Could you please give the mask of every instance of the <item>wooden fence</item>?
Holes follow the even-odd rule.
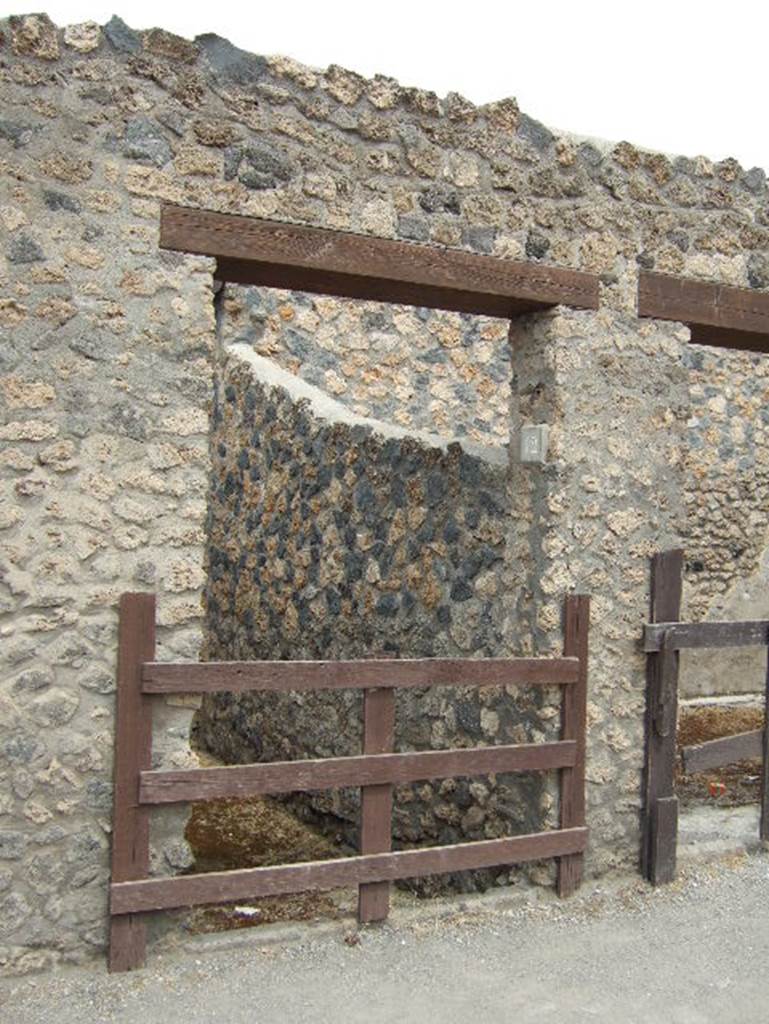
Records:
[[[120,605],[109,966],[114,971],[135,969],[145,962],[145,915],[153,911],[357,884],[360,922],[382,920],[388,915],[391,880],[558,857],[558,894],[568,895],[580,884],[586,840],[584,787],[589,597],[572,595],[565,601],[564,656],[548,658],[213,662],[203,664],[155,662],[155,597],[151,594],[123,594]],[[154,694],[341,689],[364,689],[364,735],[362,756],[170,771],[151,770],[151,699]],[[149,878],[149,812],[152,805],[196,800],[327,789],[344,786],[362,786],[360,855],[340,859],[172,877]],[[560,829],[440,847],[391,851],[392,785],[426,779],[560,768]],[[405,753],[393,753],[395,688],[461,685],[482,686],[512,685],[563,686],[561,740],[553,742]]]
[[[678,754],[676,746],[679,653],[681,649],[731,647],[755,645],[768,647],[768,658],[765,685],[765,724],[763,729],[730,736],[683,748],[680,753],[683,771],[694,772],[726,765],[746,758],[763,757],[761,799],[760,837],[769,841],[769,620],[750,621],[689,623],[679,621],[682,585],[683,551],[673,550],[656,555],[652,561],[651,621],[644,629],[644,649],[647,653],[647,714],[646,775],[643,869],[645,876],[655,884],[670,882],[675,878],[678,818],[674,776]]]

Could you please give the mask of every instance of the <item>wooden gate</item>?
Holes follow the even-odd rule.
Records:
[[[676,871],[678,804],[675,793],[676,739],[678,693],[679,651],[683,649],[769,645],[769,621],[684,623],[679,620],[682,585],[683,552],[679,549],[657,554],[652,561],[651,622],[644,627],[644,649],[647,653],[646,777],[642,859],[644,876],[655,885],[673,881]],[[762,840],[769,840],[769,659],[765,683],[765,723],[763,729],[714,740],[682,749],[681,757],[684,770],[697,771],[724,765],[749,757],[763,756],[760,834]]]
[[[123,594],[120,605],[109,966],[114,971],[136,969],[145,961],[145,915],[153,911],[357,884],[360,922],[382,920],[388,915],[390,882],[396,879],[558,857],[558,893],[566,897],[580,884],[587,837],[584,789],[589,597],[571,595],[565,602],[563,657],[538,658],[162,663],[155,662],[155,597],[151,594]],[[152,694],[341,689],[364,689],[364,750],[361,756],[171,771],[151,771]],[[208,799],[328,789],[343,786],[362,787],[360,855],[332,860],[149,879],[149,812],[152,805]],[[391,851],[392,785],[412,781],[499,772],[541,771],[560,769],[560,828],[531,834],[438,847]],[[404,753],[393,753],[395,688],[454,685],[493,686],[510,685],[563,686],[561,739],[553,742]]]

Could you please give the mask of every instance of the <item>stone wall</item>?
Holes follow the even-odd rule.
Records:
[[[106,936],[106,888],[111,812],[117,599],[127,589],[159,592],[159,656],[196,659],[199,652],[205,507],[209,460],[207,404],[212,380],[212,283],[207,260],[185,260],[157,251],[157,204],[128,191],[124,178],[136,164],[106,143],[111,121],[103,114],[108,69],[89,79],[77,49],[65,46],[43,21],[3,23],[0,203],[2,230],[0,385],[0,603],[2,636],[0,694],[0,969],[26,970],[100,951]],[[156,763],[185,764],[192,710],[157,707]],[[175,870],[188,862],[178,813],[153,830],[155,870]],[[36,25],[42,30],[29,57],[23,52]],[[53,62],[34,54],[53,54],[54,40],[61,58]],[[102,104],[81,93],[103,89]],[[56,68],[77,86],[63,87]]]
[[[510,509],[507,449],[464,451],[458,443],[405,432],[385,423],[357,418],[325,395],[236,343],[228,351],[217,390],[212,423],[213,469],[209,508],[206,659],[491,656],[514,652],[514,636],[503,627],[511,596],[505,586]],[[351,755],[361,750],[361,693],[218,696],[206,700],[198,725],[201,741],[228,762]],[[498,776],[485,779],[437,782],[398,788],[393,832],[397,842],[448,843],[538,829],[552,802],[540,776]],[[543,739],[558,722],[552,704],[540,710],[543,694],[511,687],[506,690],[406,690],[397,695],[396,748],[409,750]],[[354,841],[358,792],[336,791],[311,796],[314,815],[334,815],[335,829]]]
[[[687,508],[684,616],[691,619],[731,620],[769,618],[769,542],[767,518],[769,495],[769,360],[760,355],[692,346],[687,356],[691,411],[686,440]],[[767,654],[760,649],[742,648],[729,650],[687,651],[681,657],[681,691],[687,696],[756,693],[764,688]]]
[[[0,765],[0,909],[4,916],[1,967],[19,970],[83,956],[103,943],[110,795],[116,597],[126,588],[159,590],[161,656],[195,657],[199,652],[209,470],[208,401],[216,364],[210,262],[158,251],[159,209],[164,201],[550,262],[600,274],[602,311],[585,331],[597,381],[608,380],[594,329],[602,328],[619,344],[677,364],[676,331],[649,334],[633,320],[638,266],[766,290],[769,219],[765,174],[730,161],[678,158],[551,133],[508,99],[478,108],[454,93],[442,98],[380,76],[369,81],[335,66],[320,72],[281,58],[256,57],[211,34],[190,42],[156,29],[137,33],[119,20],[58,29],[42,15],[0,22],[0,285],[1,373],[0,533],[2,651]],[[440,467],[454,480],[476,445],[505,445],[509,379],[518,404],[517,370],[497,322],[233,290],[224,309],[246,345],[293,377],[323,390],[352,415],[376,418],[414,438],[401,443],[428,471]],[[727,450],[731,428],[755,431],[742,447],[763,466],[763,442],[750,411],[760,406],[759,360],[725,357],[715,370],[724,408],[705,379],[713,354],[692,371],[691,461],[679,491],[689,496],[691,550],[688,601],[706,615],[763,572],[763,477]],[[583,577],[569,566],[569,551],[604,532],[555,523],[559,502],[519,481],[510,495],[532,496],[529,556],[556,596]],[[621,621],[622,643],[603,627],[596,640],[626,651],[642,620],[647,550],[672,534],[673,516],[662,524],[635,522],[626,583],[614,571],[588,577],[605,602],[629,586],[637,591]],[[638,472],[630,456],[616,457],[599,429],[590,442],[617,473],[595,492],[599,518],[625,509],[623,475]],[[608,731],[616,662],[598,650],[592,668],[595,729]],[[180,759],[190,710],[162,710],[162,757]],[[617,739],[600,746],[601,772],[611,749],[638,740],[638,699],[619,707]],[[383,466],[391,443],[379,429],[354,435],[372,465]],[[513,613],[484,624],[484,638],[513,644],[522,633]],[[300,408],[283,387],[285,414],[330,438],[334,429]],[[436,644],[458,642],[430,610],[414,588],[421,623],[432,622]],[[731,553],[727,575],[703,560],[712,540]],[[630,811],[621,809],[616,839],[631,860]],[[159,843],[158,870],[183,862],[184,850]],[[419,431],[458,441],[463,448],[436,454],[438,442],[419,443]],[[454,621],[455,566],[440,584]],[[610,843],[612,806],[590,824]],[[700,469],[717,456],[728,468],[705,474],[715,485],[705,493]],[[631,806],[635,761],[628,754],[621,776]],[[734,533],[742,522],[756,525],[740,555]],[[407,624],[403,580],[398,581],[397,623]],[[537,644],[551,643],[555,622],[546,620]],[[678,413],[658,426],[677,437]],[[742,486],[739,515],[730,495]],[[638,663],[622,689],[638,683]]]
[[[511,374],[507,320],[369,302],[347,301],[276,290],[230,286],[222,313],[225,343],[241,343],[329,395],[356,416],[369,417],[406,430],[431,433],[473,445],[507,445],[509,437],[509,386]]]
[[[645,662],[639,643],[648,614],[649,557],[679,542],[685,523],[683,444],[689,404],[685,358],[689,329],[670,323],[643,321],[605,309],[593,314],[560,309],[512,323],[513,378],[512,429],[527,421],[550,424],[550,448],[545,466],[512,463],[511,592],[516,596],[510,628],[529,638],[531,653],[546,654],[561,647],[561,595],[572,591],[591,594],[586,791],[590,832],[587,871],[597,874],[616,867],[634,868],[638,864],[644,736]]]

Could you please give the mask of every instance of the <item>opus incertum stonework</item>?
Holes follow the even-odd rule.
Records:
[[[644,662],[638,643],[648,607],[648,556],[678,543],[687,550],[686,611],[689,617],[758,617],[768,613],[769,368],[764,355],[690,345],[688,328],[635,315],[639,269],[769,290],[769,197],[764,171],[552,133],[507,99],[483,106],[331,67],[320,72],[285,58],[253,56],[213,34],[189,42],[158,29],[136,32],[119,19],[58,29],[42,14],[0,21],[0,241],[4,258],[0,296],[0,629],[0,965],[7,971],[34,970],[104,949],[110,823],[117,598],[125,590],[158,590],[160,659],[361,657],[368,654],[482,656],[558,650],[562,596],[574,590],[593,594],[588,731],[588,873],[637,864],[643,747]],[[159,221],[163,202],[449,247],[588,271],[601,277],[598,311],[552,310],[513,321],[230,285],[215,297],[212,260],[160,250]],[[211,698],[196,714],[199,742],[227,761],[350,753],[360,748],[358,696]],[[554,791],[534,775],[404,786],[396,793],[395,842],[449,842],[546,827],[555,820]],[[543,739],[557,729],[557,707],[550,694],[457,691],[404,693],[397,712],[396,743],[402,749]],[[195,763],[188,741],[195,705],[180,700],[159,710],[156,743],[160,765]],[[188,863],[181,811],[161,815],[153,834],[155,872],[181,871]],[[357,810],[352,794],[315,795],[301,810],[352,832]],[[530,421],[549,424],[549,450],[544,467],[517,461],[518,427]],[[749,685],[750,671],[722,676],[712,661],[688,669],[689,693]]]

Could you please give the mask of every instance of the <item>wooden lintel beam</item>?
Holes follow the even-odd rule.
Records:
[[[216,278],[226,281],[479,314],[505,318],[558,305],[596,310],[599,302],[599,277],[575,270],[472,253],[427,245],[165,204],[161,212],[161,247],[216,258]]]
[[[691,341],[695,343],[765,353],[769,352],[769,292],[764,292],[644,271],[639,274],[638,297],[638,316],[681,322],[691,327]]]

